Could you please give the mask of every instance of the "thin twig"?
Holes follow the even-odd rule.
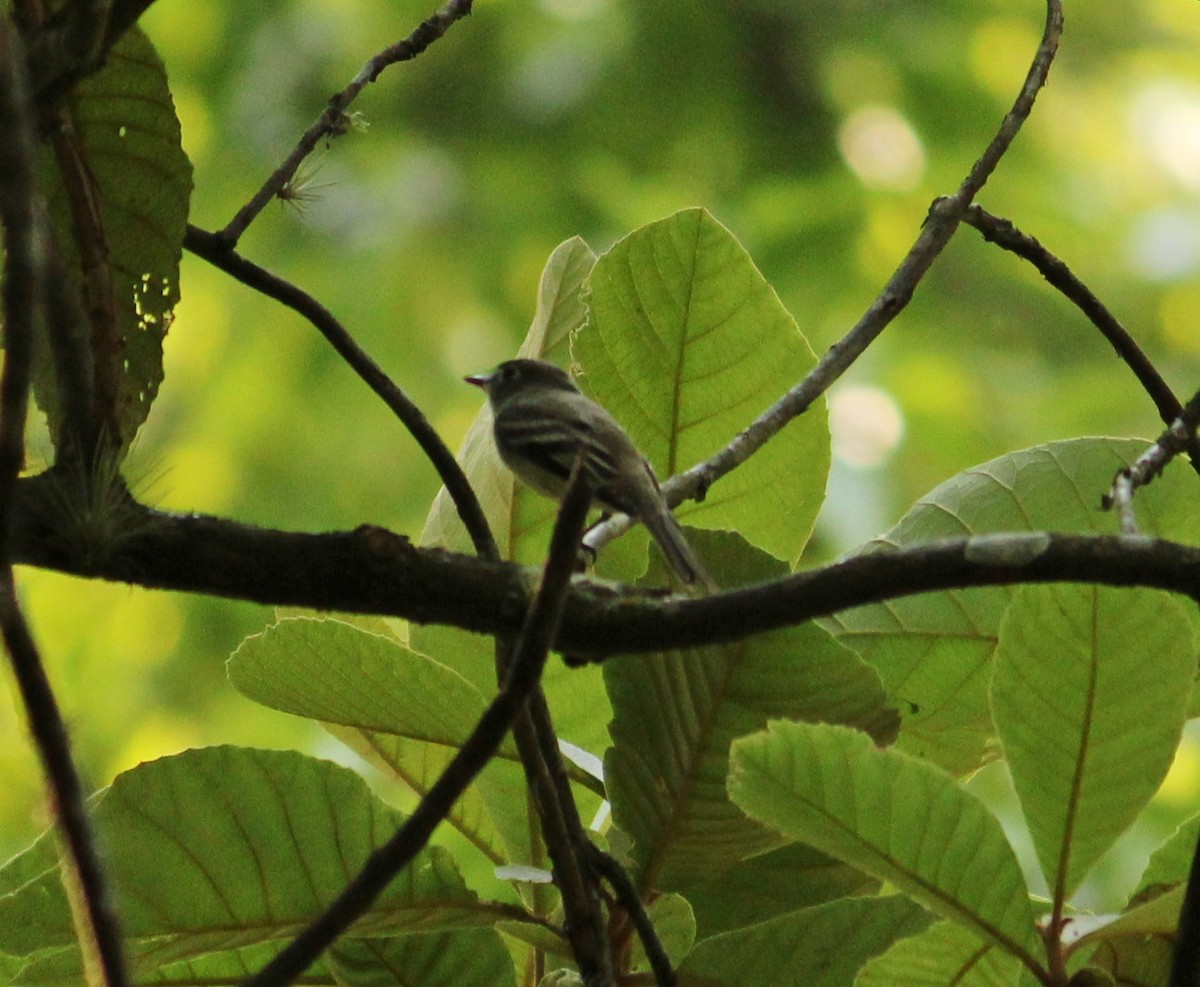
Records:
[[[1154,403],[1163,423],[1169,426],[1184,412],[1182,405],[1150,360],[1124,327],[1063,261],[1046,249],[1037,239],[1022,232],[1009,221],[991,214],[975,203],[964,212],[963,221],[978,230],[986,241],[993,243],[1029,261],[1050,285],[1057,289],[1080,309],[1110,343],[1120,358],[1125,362]],[[1193,469],[1200,473],[1200,441],[1193,436],[1186,442]]]
[[[806,378],[790,390],[714,456],[663,483],[663,492],[672,506],[688,499],[703,499],[712,483],[750,458],[754,453],[815,402],[857,359],[907,305],[918,284],[954,234],[966,208],[990,176],[1031,111],[1038,92],[1045,83],[1063,27],[1061,0],[1047,0],[1047,15],[1043,36],[1022,88],[994,138],[953,196],[936,199],[913,246],[857,324],[829,349]],[[633,525],[628,516],[618,515],[590,530],[584,542],[595,551]]]
[[[24,72],[24,55],[7,19],[0,16],[0,134],[0,223],[4,231],[3,317],[6,354],[0,376],[0,628],[65,838],[70,867],[74,870],[84,900],[82,937],[89,940],[107,987],[123,987],[128,982],[117,922],[111,907],[85,808],[82,787],[71,756],[65,727],[36,646],[17,601],[12,568],[12,540],[19,472],[22,468],[34,338],[44,292],[47,233],[35,196],[35,134],[28,110],[30,94]]]
[[[449,494],[478,554],[492,560],[500,559],[499,550],[478,500],[455,457],[421,411],[354,339],[341,323],[318,301],[295,285],[260,267],[224,245],[219,235],[202,230],[189,224],[184,239],[184,247],[248,286],[296,311],[314,325],[354,371],[385,403],[408,429],[433,465]]]
[[[245,987],[282,987],[304,972],[351,924],[365,913],[375,899],[426,844],[438,824],[446,817],[456,800],[497,752],[500,744],[540,680],[551,643],[557,634],[591,497],[581,470],[575,469],[560,509],[541,585],[525,616],[503,687],[479,719],[473,731],[403,825],[386,844],[372,853],[359,873],[325,911],[255,975],[245,982]]]
[[[641,941],[655,979],[656,987],[674,987],[676,979],[670,960],[632,880],[618,861],[593,844],[589,844],[592,864],[609,884],[631,921]]]
[[[1103,509],[1117,509],[1123,533],[1136,535],[1138,528],[1133,509],[1133,497],[1137,490],[1157,477],[1174,457],[1195,444],[1197,428],[1200,424],[1200,391],[1181,410],[1179,415],[1160,436],[1158,440],[1132,464],[1118,472],[1109,491],[1101,500]]]
[[[415,58],[446,33],[454,23],[471,13],[474,0],[449,0],[439,10],[425,21],[407,38],[386,48],[367,62],[346,88],[334,95],[314,124],[304,133],[291,153],[254,195],[217,235],[226,247],[234,247],[244,231],[263,209],[293,177],[302,163],[323,138],[342,135],[350,125],[346,110],[366,85],[375,81],[384,69],[390,65]]]

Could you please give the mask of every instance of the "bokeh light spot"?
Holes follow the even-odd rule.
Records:
[[[1141,88],[1131,98],[1129,114],[1129,127],[1134,146],[1142,148],[1159,167],[1184,187],[1192,191],[1200,191],[1200,88],[1175,81],[1160,81]]]
[[[1130,265],[1136,272],[1149,280],[1162,282],[1177,280],[1190,274],[1200,267],[1200,214],[1175,208],[1163,208],[1143,214],[1131,230],[1127,251]]]
[[[868,187],[894,191],[907,191],[915,188],[924,173],[926,161],[924,149],[912,126],[900,113],[889,107],[870,106],[854,111],[839,129],[838,142],[843,158],[854,173]]]
[[[899,407],[890,394],[876,386],[853,384],[840,387],[830,397],[830,425],[834,458],[848,465],[861,468],[875,467],[886,461],[899,445],[904,433],[903,417]]]

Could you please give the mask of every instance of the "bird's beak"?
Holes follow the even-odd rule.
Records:
[[[491,378],[491,374],[475,374],[464,377],[464,381],[478,387],[486,389],[487,385]]]

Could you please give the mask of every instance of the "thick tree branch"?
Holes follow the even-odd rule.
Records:
[[[318,301],[296,286],[260,267],[224,245],[219,236],[189,225],[185,235],[184,247],[248,286],[294,310],[314,325],[343,359],[404,424],[432,463],[448,492],[477,552],[484,558],[499,559],[499,551],[477,498],[454,456],[421,411],[358,344],[341,323]]]
[[[984,239],[1029,261],[1050,285],[1058,290],[1077,306],[1111,344],[1119,357],[1124,361],[1154,403],[1163,423],[1170,426],[1183,414],[1183,406],[1153,364],[1121,324],[1098,298],[1074,274],[1067,265],[1043,246],[1037,239],[1022,232],[1007,220],[994,216],[976,204],[969,207],[963,217],[963,221],[978,230]],[[1194,469],[1200,473],[1200,441],[1193,435],[1188,438],[1186,445]]]
[[[244,987],[281,987],[293,981],[360,917],[390,882],[428,842],[435,828],[446,817],[456,800],[496,753],[503,739],[537,687],[552,642],[556,636],[591,497],[580,469],[575,470],[562,504],[551,543],[551,549],[538,593],[523,618],[502,688],[479,719],[473,731],[405,823],[386,844],[378,849],[330,907],[246,983]],[[596,973],[589,965],[591,953],[579,957],[581,969]],[[610,977],[594,981],[601,987],[612,982]]]
[[[1047,14],[1043,36],[1022,88],[994,138],[953,195],[935,200],[915,243],[857,324],[829,349],[805,379],[791,389],[712,458],[668,479],[663,485],[664,494],[673,506],[687,499],[703,499],[710,485],[745,461],[817,400],[857,359],[908,304],[918,284],[954,234],[966,208],[991,175],[1030,112],[1038,92],[1045,83],[1063,28],[1061,0],[1047,0]],[[595,551],[633,525],[628,517],[619,515],[589,531],[584,542]]]
[[[257,528],[211,517],[163,514],[130,504],[119,543],[87,546],[85,555],[47,512],[62,478],[43,476],[21,482],[13,546],[14,560],[56,570],[157,588],[326,610],[399,616],[421,623],[443,623],[486,634],[517,633],[527,604],[527,571],[512,563],[486,562],[439,550],[416,548],[404,537],[368,525],[349,533],[303,534]],[[1200,599],[1200,549],[1153,538],[1032,534],[978,536],[865,555],[772,582],[697,599],[648,594],[581,579],[574,581],[555,649],[587,658],[733,641],[754,633],[797,624],[853,606],[935,590],[1021,583],[1072,582],[1155,587]]]
[[[388,47],[368,61],[345,89],[334,95],[318,119],[302,136],[288,157],[254,195],[216,236],[229,248],[235,246],[243,232],[269,202],[291,181],[300,165],[323,138],[344,135],[350,124],[346,110],[366,85],[374,82],[385,68],[392,64],[416,58],[444,34],[455,22],[470,14],[474,0],[449,0],[437,12],[426,20],[407,38]]]
[[[68,735],[40,656],[17,600],[13,576],[13,548],[18,522],[18,477],[24,462],[24,443],[35,333],[42,318],[48,235],[35,190],[35,138],[28,108],[31,98],[24,72],[24,54],[7,18],[0,17],[0,146],[0,219],[4,243],[3,312],[5,357],[0,382],[0,629],[66,843],[65,865],[73,871],[83,898],[80,935],[85,954],[96,956],[105,987],[123,987],[127,980],[117,921],[110,903],[84,804],[82,786],[70,754]]]

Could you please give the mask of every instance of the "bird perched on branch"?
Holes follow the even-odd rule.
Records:
[[[654,470],[613,416],[599,404],[582,394],[565,371],[551,364],[533,359],[517,359],[501,363],[492,373],[468,376],[464,380],[485,390],[492,408],[494,438],[501,460],[525,483],[545,496],[560,500],[579,449],[585,450],[584,469],[594,498],[608,510],[623,513],[644,524],[659,546],[672,570],[687,585],[715,586],[692,551],[663,496]]]

